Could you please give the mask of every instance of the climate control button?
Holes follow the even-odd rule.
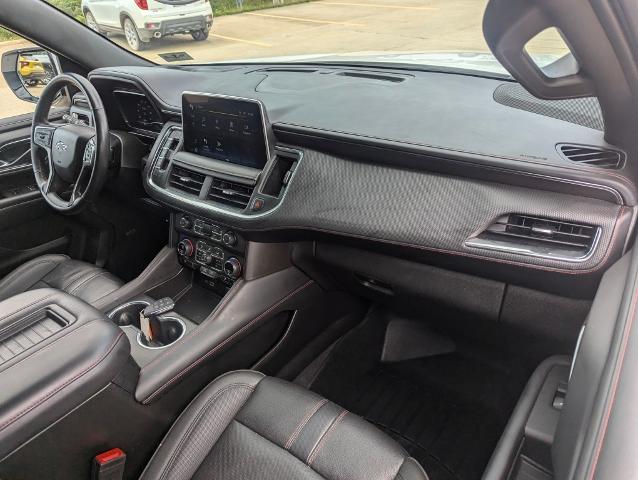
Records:
[[[192,226],[192,222],[191,219],[187,216],[182,216],[181,218],[180,216],[178,223],[180,228],[189,230]]]

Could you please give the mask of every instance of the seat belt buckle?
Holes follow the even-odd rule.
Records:
[[[118,448],[114,448],[94,457],[92,465],[92,469],[91,480],[122,480],[124,477],[124,473],[126,458],[124,451]]]

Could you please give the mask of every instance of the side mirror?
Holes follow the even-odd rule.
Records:
[[[43,89],[48,83],[52,79],[59,73],[58,65],[56,57],[40,47],[28,47],[5,52],[2,56],[1,67],[2,73],[9,87],[14,93],[19,98],[26,101],[36,103]]]

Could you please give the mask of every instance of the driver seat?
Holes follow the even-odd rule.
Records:
[[[15,269],[0,281],[0,302],[22,292],[42,288],[54,288],[65,292],[91,304],[111,293],[121,287],[123,282],[105,270],[88,263],[72,259],[65,255],[54,254],[41,256],[27,262]]]

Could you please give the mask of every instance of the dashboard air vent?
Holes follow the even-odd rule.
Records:
[[[596,227],[586,225],[570,223],[515,214],[511,214],[507,216],[503,217],[487,229],[492,233],[531,240],[566,246],[573,247],[587,251],[591,248],[596,234]]]
[[[210,200],[232,206],[243,210],[248,206],[254,189],[254,187],[238,183],[215,177],[214,176],[208,196]]]
[[[465,245],[472,247],[573,262],[580,262],[588,258],[595,249],[600,235],[600,228],[595,226],[549,219],[517,214],[509,214],[500,217],[484,231],[477,236],[466,240]]]
[[[372,80],[388,82],[397,83],[404,82],[407,78],[404,76],[392,75],[376,73],[368,72],[345,71],[337,73],[338,76],[342,76]]]
[[[598,148],[580,145],[562,144],[557,147],[561,154],[570,161],[607,169],[616,169],[621,168],[624,162],[624,154],[616,150]]]
[[[173,154],[177,152],[180,146],[181,136],[181,129],[176,127],[175,127],[168,130],[165,136],[162,138],[160,146],[157,151],[156,159],[154,164],[155,168],[163,171],[167,169],[172,158]]]
[[[257,72],[271,72],[294,73],[315,73],[319,71],[318,69],[306,68],[301,67],[297,68],[293,67],[269,67],[265,68],[254,71]]]
[[[174,165],[171,170],[169,181],[170,186],[176,189],[198,196],[203,186],[206,176],[199,173],[180,166]]]

